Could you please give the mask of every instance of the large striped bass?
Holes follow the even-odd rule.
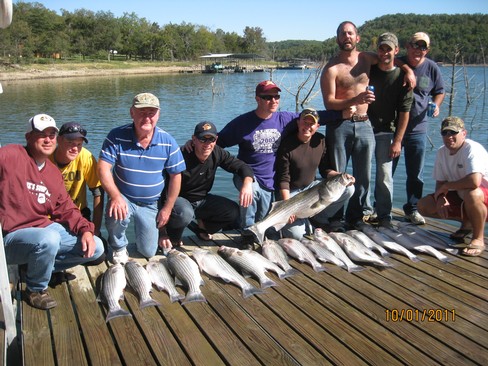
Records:
[[[126,286],[126,279],[124,269],[121,264],[116,264],[109,267],[102,276],[101,283],[101,290],[96,300],[104,303],[108,306],[109,310],[106,317],[106,322],[107,322],[114,318],[124,316],[132,316],[131,313],[121,308],[119,301],[123,299],[124,295],[123,291]]]
[[[289,276],[294,275],[300,273],[300,272],[293,268],[291,266],[288,261],[288,255],[284,250],[276,241],[272,240],[265,240],[262,246],[262,255],[272,262],[274,263],[284,270],[288,277]]]
[[[205,284],[201,276],[197,263],[186,254],[175,249],[171,249],[167,255],[167,260],[168,266],[175,277],[175,283],[180,284],[186,287],[187,291],[185,299],[182,303],[182,305],[192,302],[207,302],[199,287]]]
[[[160,306],[161,304],[155,300],[151,298],[150,293],[152,289],[152,285],[151,280],[148,273],[140,263],[130,260],[124,265],[127,281],[132,288],[137,294],[139,298],[139,305],[141,309],[150,306]]]
[[[265,232],[269,227],[273,227],[278,231],[288,223],[290,216],[294,216],[299,219],[312,217],[319,213],[332,203],[338,200],[342,195],[347,187],[352,181],[346,173],[342,173],[325,180],[314,186],[295,195],[287,200],[274,202],[268,215],[261,221],[248,228],[256,235],[257,239],[260,244],[264,241]]]
[[[274,281],[267,277],[266,274],[267,270],[263,264],[255,259],[250,253],[252,251],[241,250],[234,248],[225,246],[221,246],[218,250],[218,253],[228,262],[239,270],[245,276],[253,276],[259,280],[262,289],[277,285]]]
[[[158,260],[154,259],[151,259],[146,266],[146,269],[150,277],[152,282],[156,287],[160,291],[166,291],[168,294],[172,303],[185,298],[185,296],[179,293],[176,288],[174,281],[171,275],[167,266],[167,262],[166,257]]]
[[[246,298],[253,295],[263,293],[263,291],[252,285],[227,262],[221,256],[210,250],[199,248],[194,248],[192,255],[198,264],[201,270],[212,276],[220,278],[226,282],[235,284],[241,288],[243,297]]]

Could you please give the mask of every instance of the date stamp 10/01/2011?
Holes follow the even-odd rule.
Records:
[[[456,316],[455,309],[421,309],[423,310],[415,309],[385,309],[385,320],[388,322],[404,322],[402,321],[411,322],[454,322]]]

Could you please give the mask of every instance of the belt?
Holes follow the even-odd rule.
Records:
[[[353,115],[351,119],[352,122],[362,122],[368,120],[369,118],[367,114],[363,114],[365,115]]]

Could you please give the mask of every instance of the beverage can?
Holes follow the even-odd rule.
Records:
[[[368,85],[366,88],[367,91],[370,91],[374,93],[375,91],[375,87],[371,85]]]
[[[436,108],[436,104],[432,102],[429,102],[428,105],[427,113],[428,117],[433,117],[434,112]]]

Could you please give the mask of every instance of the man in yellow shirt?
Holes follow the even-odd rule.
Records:
[[[87,132],[79,123],[73,122],[68,122],[61,126],[57,140],[57,148],[49,158],[58,168],[62,174],[66,189],[75,204],[81,211],[83,216],[94,223],[95,227],[95,235],[100,237],[100,231],[103,214],[103,192],[96,168],[97,166],[97,161],[90,151],[83,147],[83,143],[88,143],[86,136]],[[93,194],[93,216],[91,219],[91,212],[87,205],[87,186]]]

